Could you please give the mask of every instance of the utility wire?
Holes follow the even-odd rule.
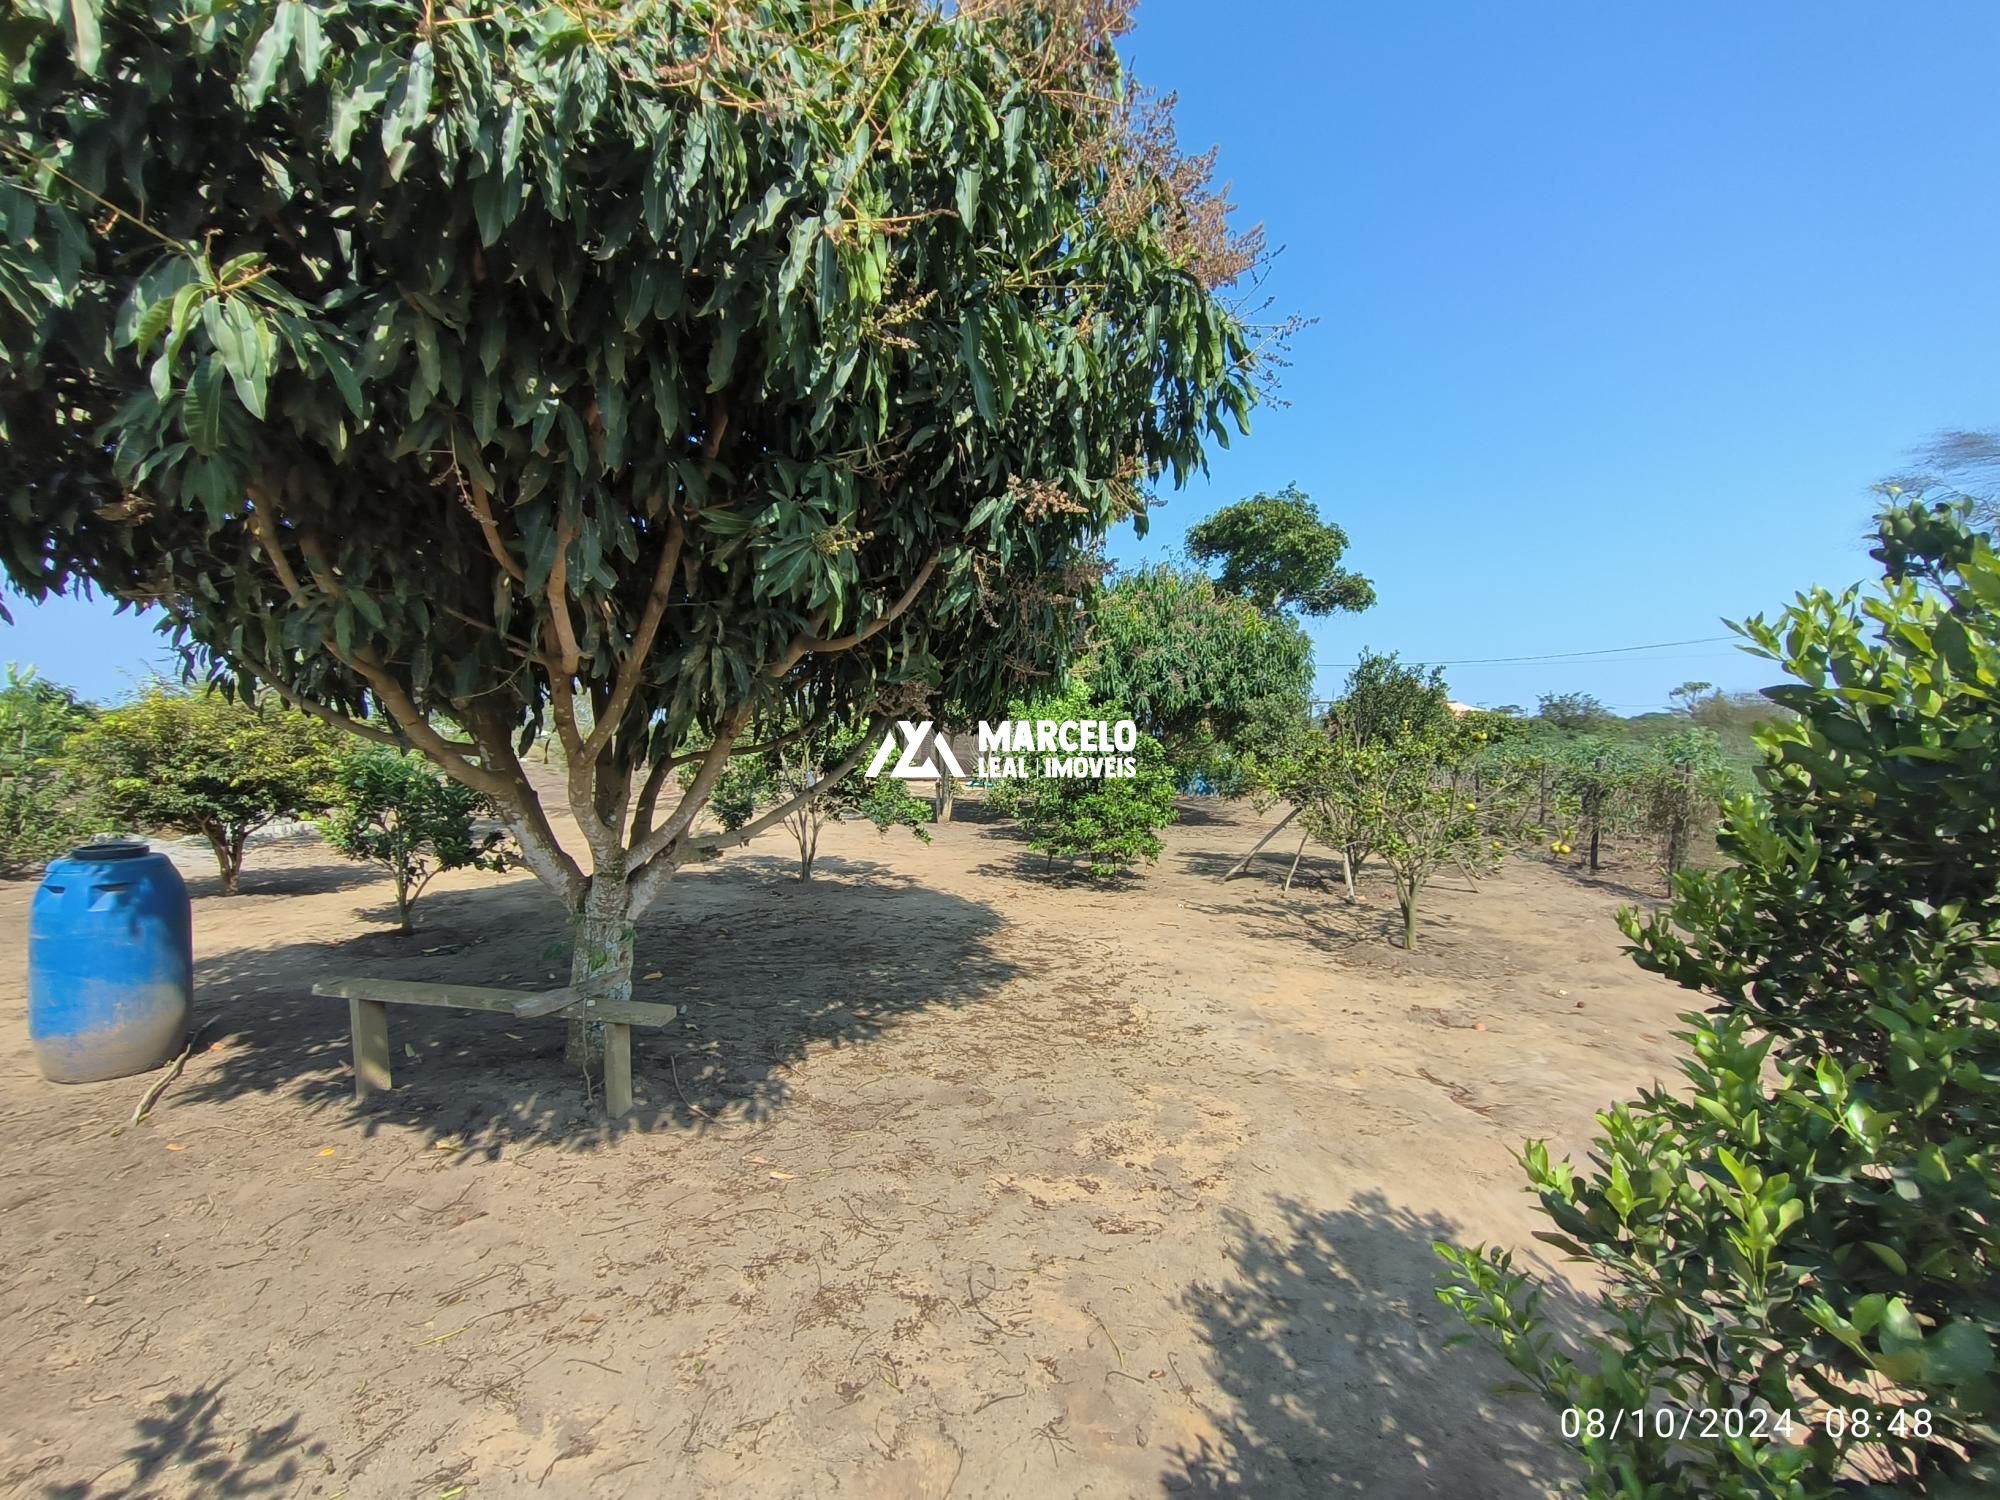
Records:
[[[1419,663],[1425,666],[1457,666],[1564,661],[1677,647],[1735,641],[1737,636],[1721,636],[1581,651],[1491,658],[1430,661]],[[1353,667],[1358,663],[1331,663],[1326,665]]]

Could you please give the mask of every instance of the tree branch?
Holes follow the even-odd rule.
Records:
[[[702,754],[700,768],[666,823],[632,844],[627,868],[635,872],[651,861],[686,831],[704,804],[730,758],[733,746],[749,722],[753,705],[747,701],[736,709],[718,730],[710,746]]]
[[[567,910],[574,912],[580,908],[586,880],[576,860],[562,847],[512,745],[506,729],[489,710],[482,710],[468,723],[480,748],[482,761],[513,782],[513,796],[494,798],[522,855],[522,862],[563,901]]]
[[[712,746],[699,751],[664,758],[654,763],[635,803],[633,827],[636,840],[649,832],[658,797],[667,776],[673,769],[704,759]],[[809,736],[823,726],[831,718],[832,708],[824,707],[800,727],[763,742],[732,746],[729,758],[765,753],[785,747]]]
[[[732,832],[715,834],[675,843],[671,857],[674,864],[685,863],[694,855],[742,845],[830,791],[855,770],[876,746],[883,731],[890,721],[889,716],[876,716],[852,752],[839,765],[780,805]]]
[[[517,582],[524,583],[526,575],[522,567],[507,551],[503,543],[489,505],[488,495],[482,485],[460,477],[466,504],[482,531],[489,551],[505,573]]]
[[[250,513],[251,527],[261,549],[294,602],[304,603],[304,591],[299,579],[285,555],[273,520],[268,493],[259,486],[252,486],[249,490],[252,503]]]
[[[356,651],[349,665],[361,676],[413,745],[425,752],[459,782],[477,791],[502,801],[513,788],[504,776],[469,762],[455,745],[441,737],[395,679],[366,652]]]
[[[614,690],[582,750],[583,758],[594,761],[610,743],[644,676],[645,666],[666,611],[674,577],[683,548],[685,536],[681,521],[674,517],[669,527],[649,595],[636,627],[626,657],[620,665]]]
[[[293,692],[259,663],[253,660],[252,665],[256,667],[260,678],[287,703],[294,708],[359,738],[400,750],[407,749],[407,741],[391,731],[353,719]]]
[[[942,557],[942,552],[934,552],[925,562],[905,592],[887,612],[858,631],[840,637],[826,638],[805,632],[795,638],[781,658],[767,669],[767,675],[774,678],[782,676],[808,654],[824,654],[848,650],[873,638],[909,610],[933,574]]]

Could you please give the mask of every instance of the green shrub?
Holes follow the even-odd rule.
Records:
[[[338,738],[335,731],[309,717],[276,704],[237,701],[214,689],[181,691],[157,682],[133,703],[104,713],[75,739],[72,761],[103,817],[139,831],[171,830],[206,837],[215,853],[225,895],[238,893],[244,845],[249,834],[274,819],[316,813],[325,803]]]
[[[1029,757],[1029,777],[997,781],[988,797],[989,806],[1020,824],[1031,848],[1044,854],[1051,868],[1056,860],[1087,859],[1092,875],[1106,878],[1134,859],[1154,862],[1163,847],[1158,831],[1175,820],[1175,779],[1160,741],[1141,733],[1133,753],[1135,775],[1097,778],[1048,777],[1041,774],[1041,755]],[[1079,683],[1053,698],[1014,707],[1009,714],[1015,719],[1120,720],[1122,713],[1093,701]]]
[[[444,776],[424,758],[372,746],[341,755],[333,770],[330,807],[318,826],[330,845],[350,858],[384,867],[392,876],[400,931],[411,931],[414,903],[438,872],[463,868],[505,869],[504,832],[478,832],[475,821],[493,811],[481,795]]]
[[[717,781],[708,806],[726,832],[742,830],[760,810],[780,813],[776,820],[792,834],[798,850],[800,881],[811,880],[821,831],[831,821],[863,817],[884,834],[892,827],[904,827],[924,843],[930,841],[931,806],[910,794],[904,782],[888,776],[868,780],[855,768],[829,785],[827,778],[854,754],[867,730],[863,724],[823,728],[761,753],[737,757]]]
[[[1544,1237],[1603,1276],[1602,1328],[1582,1355],[1560,1347],[1539,1311],[1539,1288],[1504,1252],[1441,1249],[1455,1272],[1441,1293],[1557,1407],[1631,1416],[1580,1441],[1592,1496],[1704,1497],[1965,1496],[2000,1494],[2000,1388],[1994,1375],[2000,1304],[2000,802],[2000,559],[1954,512],[1905,505],[1883,513],[1879,594],[1811,592],[1774,624],[1750,621],[1743,634],[1795,680],[1768,695],[1799,716],[1760,730],[1759,796],[1729,799],[1718,840],[1730,867],[1679,876],[1670,913],[1620,918],[1639,963],[1709,997],[1711,1012],[1685,1014],[1687,1090],[1653,1090],[1604,1114],[1591,1166],[1578,1168],[1531,1142],[1523,1161],[1555,1232]],[[1719,1409],[1769,1412],[1769,1440],[1678,1440],[1676,1414]]]
[[[0,874],[15,875],[34,872],[50,857],[78,842],[88,831],[88,820],[79,804],[79,788],[65,757],[69,741],[89,722],[90,712],[71,691],[40,680],[31,667],[24,673],[10,663],[0,687]]]

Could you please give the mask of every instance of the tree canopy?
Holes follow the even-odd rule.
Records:
[[[1100,595],[1093,608],[1087,674],[1092,695],[1136,720],[1141,729],[1172,744],[1212,736],[1227,740],[1252,719],[1269,712],[1302,713],[1314,679],[1310,642],[1294,621],[1262,612],[1248,601],[1221,591],[1208,577],[1164,564],[1120,577]]]
[[[1340,526],[1320,519],[1316,505],[1294,484],[1273,495],[1262,494],[1228,505],[1189,530],[1188,552],[1196,561],[1220,564],[1218,583],[1225,591],[1245,597],[1264,611],[1291,609],[1313,616],[1366,609],[1376,601],[1371,581],[1339,567],[1349,539]]]
[[[1244,426],[1256,393],[1252,353],[1220,289],[1257,257],[1257,240],[1229,234],[1226,202],[1125,75],[1114,46],[1127,6],[1073,0],[831,7],[808,0],[656,0],[615,9],[586,4],[31,0],[0,34],[9,73],[0,138],[0,398],[5,568],[31,596],[88,584],[165,609],[197,669],[270,684],[304,708],[378,740],[412,743],[503,810],[530,866],[590,923],[629,924],[679,864],[755,834],[701,835],[693,821],[728,757],[772,724],[942,698],[991,707],[1063,657],[1107,526],[1144,513],[1149,485],[1199,469],[1207,440]],[[517,757],[547,727],[561,738],[592,873],[556,841]],[[654,817],[671,765],[693,754],[701,770],[670,816]]]
[[[158,682],[131,703],[102,713],[78,734],[70,757],[88,783],[93,810],[127,831],[173,830],[206,838],[216,858],[224,894],[236,895],[248,835],[275,819],[308,815],[324,807],[331,788],[336,737],[328,728],[273,701],[239,701],[212,690],[180,691]]]

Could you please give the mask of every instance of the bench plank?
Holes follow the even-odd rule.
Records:
[[[519,1017],[518,1002],[535,1000],[547,992],[490,987],[388,980],[362,977],[338,977],[317,981],[311,988],[315,996],[377,1003],[412,1004],[493,1012]],[[623,1025],[662,1026],[677,1018],[677,1007],[648,1002],[589,999],[572,1002],[552,1013],[565,1019],[591,1019]]]

